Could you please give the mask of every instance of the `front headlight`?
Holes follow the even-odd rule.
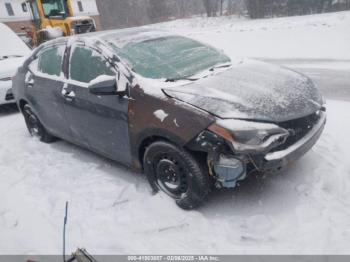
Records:
[[[278,126],[274,124],[266,123],[262,123],[250,121],[229,119],[218,119],[215,123],[208,128],[211,131],[224,138],[232,144],[233,148],[236,152],[249,153],[255,153],[260,152],[267,151],[272,148],[284,143],[289,135],[289,131]]]

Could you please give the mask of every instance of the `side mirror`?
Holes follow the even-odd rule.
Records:
[[[102,75],[90,81],[90,82],[88,86],[90,93],[97,95],[116,95],[117,93],[117,83],[116,78],[117,77],[113,76]]]

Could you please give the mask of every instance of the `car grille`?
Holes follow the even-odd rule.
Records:
[[[12,89],[11,89],[7,91],[5,98],[6,101],[9,101],[14,99],[14,96],[12,92]]]
[[[12,94],[7,94],[5,98],[6,101],[13,100],[14,99],[14,95]]]
[[[290,136],[287,139],[285,143],[273,149],[272,152],[283,150],[289,147],[294,144],[307,134],[318,122],[320,118],[320,116],[319,112],[316,112],[316,113],[309,115],[305,117],[288,121],[280,123],[279,122],[279,126],[286,129],[290,132]]]

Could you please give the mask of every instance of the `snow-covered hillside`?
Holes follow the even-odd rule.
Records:
[[[350,59],[350,11],[345,12],[281,18],[252,20],[240,19],[233,16],[228,17],[204,18],[200,17],[196,18],[179,20],[153,25],[154,27],[189,36],[208,43],[222,49],[231,56],[237,56],[263,58],[297,58],[308,59]]]

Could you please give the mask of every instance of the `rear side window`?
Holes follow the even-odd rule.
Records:
[[[62,67],[63,56],[65,48],[64,46],[55,46],[46,49],[39,55],[38,68],[39,71],[46,74],[54,76],[60,76]]]
[[[116,75],[109,62],[102,56],[97,52],[89,48],[78,46],[74,48],[71,56],[70,65],[70,78],[77,81],[81,82],[88,83],[92,80],[101,75],[107,75],[112,76]]]

